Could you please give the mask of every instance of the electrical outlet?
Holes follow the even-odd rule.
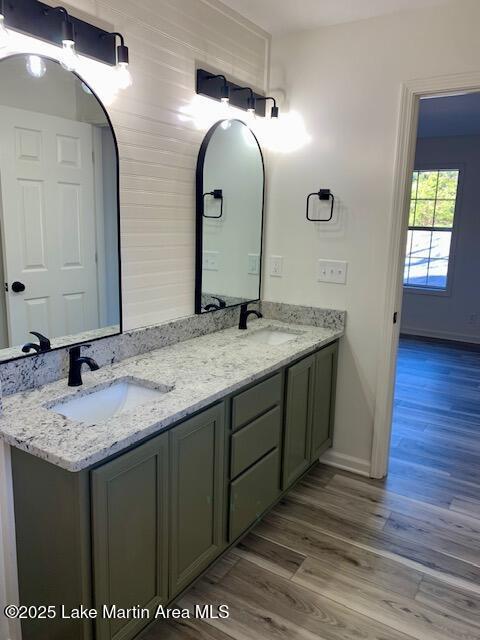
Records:
[[[277,277],[282,277],[283,273],[283,256],[270,256],[270,276]]]
[[[317,281],[322,282],[340,284],[346,284],[347,274],[347,262],[344,261],[328,260],[319,259],[317,265]]]
[[[248,254],[248,274],[255,275],[259,275],[260,271],[260,258],[259,254]]]
[[[203,270],[208,271],[219,271],[219,263],[220,253],[217,251],[203,251]]]

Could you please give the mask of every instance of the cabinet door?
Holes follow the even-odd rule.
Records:
[[[287,372],[287,385],[285,429],[283,460],[283,489],[287,488],[310,466],[311,450],[311,432],[312,406],[315,360],[315,356],[310,356],[289,368]]]
[[[338,346],[336,342],[335,344],[326,347],[316,354],[315,359],[315,373],[312,426],[311,451],[311,462],[315,461],[331,444],[333,427],[337,361]]]
[[[170,570],[170,597],[174,596],[182,590],[210,564],[222,551],[224,544],[224,443],[225,435],[224,415],[225,409],[224,404],[220,404],[183,423],[170,431],[171,473]]]
[[[153,610],[168,599],[168,434],[163,434],[92,472],[93,543],[94,547],[94,587],[96,607],[101,609],[104,604],[125,608],[138,605]],[[136,637],[141,628],[147,624],[148,620],[99,619],[97,621],[97,640],[125,640]]]

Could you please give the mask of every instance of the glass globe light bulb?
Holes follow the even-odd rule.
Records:
[[[63,68],[68,71],[75,71],[78,61],[78,57],[77,53],[75,49],[75,44],[73,40],[62,40],[62,50],[60,56],[60,62]]]
[[[126,89],[132,85],[133,80],[130,72],[128,62],[118,62],[116,69],[116,79],[118,88],[122,89]]]

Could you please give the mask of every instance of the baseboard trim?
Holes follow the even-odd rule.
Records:
[[[422,337],[456,342],[475,344],[480,344],[480,336],[476,336],[446,332],[425,330],[408,327],[401,327],[401,334],[412,337]]]
[[[320,461],[324,464],[354,473],[363,476],[370,477],[370,470],[371,464],[369,460],[362,459],[337,452],[331,448],[320,457]]]

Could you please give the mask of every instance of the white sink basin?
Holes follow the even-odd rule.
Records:
[[[100,422],[108,420],[118,415],[134,411],[138,406],[159,400],[173,387],[165,387],[153,388],[143,385],[138,381],[121,380],[107,387],[69,399],[63,400],[49,407],[53,411],[66,417],[90,426]]]
[[[244,337],[251,342],[259,343],[273,346],[282,344],[288,342],[297,338],[301,334],[298,332],[290,332],[275,328],[276,327],[267,327],[254,332]]]

